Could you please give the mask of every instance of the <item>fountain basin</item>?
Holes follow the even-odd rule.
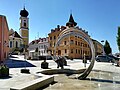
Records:
[[[43,76],[39,78],[39,76],[36,76],[38,77],[33,79],[33,80],[26,82],[24,82],[21,84],[14,86],[11,87],[10,90],[35,90],[49,84],[53,82],[54,82],[54,77],[52,76]]]

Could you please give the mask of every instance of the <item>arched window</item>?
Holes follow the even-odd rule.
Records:
[[[24,22],[24,27],[26,27],[26,22]]]
[[[25,19],[23,23],[24,27],[26,27],[26,21]]]
[[[12,48],[12,41],[10,41],[10,48]]]
[[[16,40],[16,48],[18,48],[18,42]]]

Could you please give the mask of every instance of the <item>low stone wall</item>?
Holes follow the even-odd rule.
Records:
[[[45,70],[37,73],[47,74],[46,75],[59,74],[78,74],[83,73],[86,69],[72,70],[74,69],[47,69],[49,70]]]
[[[21,84],[10,88],[10,90],[35,90],[49,84],[53,82],[54,82],[54,77],[52,76],[44,76],[41,78],[39,78],[26,83]]]

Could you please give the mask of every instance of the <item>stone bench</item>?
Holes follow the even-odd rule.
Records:
[[[53,82],[54,82],[54,77],[52,76],[43,76],[43,77],[33,80],[29,82],[24,83],[16,86],[11,87],[10,90],[35,90],[40,88]]]

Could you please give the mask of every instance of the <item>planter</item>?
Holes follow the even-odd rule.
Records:
[[[47,63],[45,59],[44,62],[41,63],[41,68],[46,69],[48,69],[48,61]]]
[[[7,66],[3,65],[1,65],[0,68],[0,78],[7,77],[9,77],[9,68]]]

